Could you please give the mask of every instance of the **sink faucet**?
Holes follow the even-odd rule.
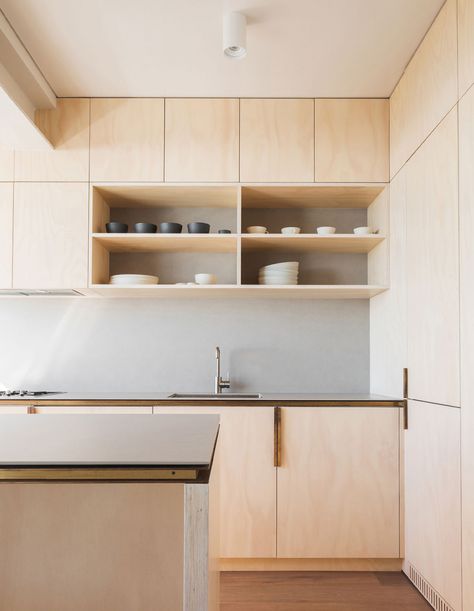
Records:
[[[215,394],[221,394],[223,389],[227,389],[230,388],[230,377],[226,378],[222,378],[220,372],[220,357],[221,355],[219,347],[216,347],[216,365],[215,388]]]

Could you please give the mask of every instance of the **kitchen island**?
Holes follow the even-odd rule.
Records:
[[[2,415],[0,426],[0,609],[11,611],[153,611],[198,611],[218,609],[217,536],[213,462],[220,420],[215,415],[120,415],[113,419],[100,415],[59,415],[36,418]]]

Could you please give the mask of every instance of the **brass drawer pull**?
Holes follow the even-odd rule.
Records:
[[[281,466],[281,407],[275,407],[274,410],[274,466],[277,467]]]

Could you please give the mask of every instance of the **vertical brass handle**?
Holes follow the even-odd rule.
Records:
[[[35,406],[33,405],[28,405],[27,410],[27,414],[34,414],[36,413]]]
[[[404,367],[403,372],[403,404],[404,426],[404,430],[408,430],[408,369]]]
[[[281,466],[281,407],[275,407],[274,410],[274,466],[277,467]]]

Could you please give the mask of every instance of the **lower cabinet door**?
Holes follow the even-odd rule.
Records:
[[[225,558],[274,558],[276,554],[276,468],[274,464],[274,409],[270,407],[227,407],[155,407],[153,413],[217,413],[221,416],[217,455],[219,474],[220,498],[220,557]]]
[[[277,532],[277,556],[287,558],[396,558],[400,555],[399,520],[400,516],[399,455],[400,408],[353,407],[307,408],[290,407],[281,409],[281,463],[277,477],[277,505],[278,509]]]
[[[152,407],[144,406],[126,406],[88,405],[80,405],[76,406],[66,405],[37,405],[31,409],[30,413],[35,414],[111,414],[152,414]]]

